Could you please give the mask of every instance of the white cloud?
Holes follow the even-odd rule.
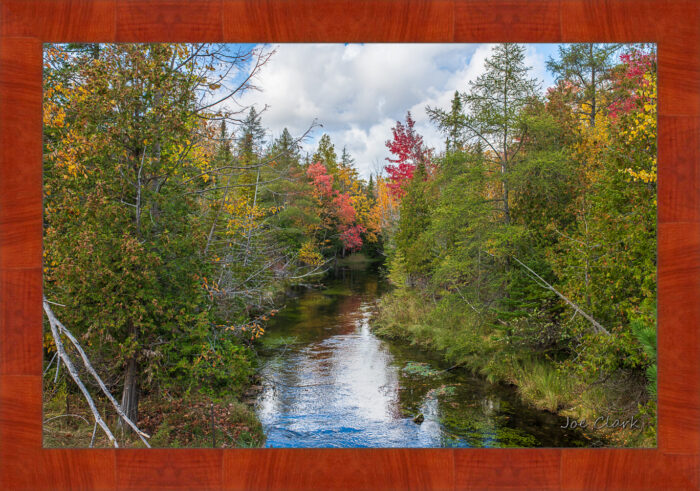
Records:
[[[262,122],[277,137],[285,126],[295,135],[301,135],[315,119],[324,126],[312,133],[312,138],[304,147],[311,152],[323,132],[329,133],[339,155],[344,145],[354,158],[359,171],[366,177],[384,162],[389,153],[383,143],[391,137],[391,128],[397,120],[403,121],[407,110],[411,110],[419,132],[430,147],[442,148],[443,138],[428,120],[425,111],[426,105],[448,108],[455,90],[466,91],[469,82],[482,73],[484,61],[490,54],[491,45],[425,44],[283,44],[275,47],[277,52],[262,70],[255,82],[261,91],[247,92],[239,102],[260,109],[267,106]],[[533,68],[533,77],[545,78],[544,57],[535,46],[529,45],[526,54],[526,63]]]

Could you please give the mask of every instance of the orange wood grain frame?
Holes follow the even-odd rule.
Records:
[[[298,489],[347,490],[370,489],[700,489],[700,1],[685,0],[211,0],[0,0],[0,489]],[[658,261],[658,306],[659,423],[658,449],[240,449],[78,450],[42,448],[41,372],[42,204],[42,42],[100,42],[221,41],[232,42],[554,42],[645,41],[658,43],[659,70]]]

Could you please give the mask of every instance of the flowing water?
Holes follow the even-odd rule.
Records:
[[[261,352],[263,385],[256,407],[265,431],[267,447],[566,447],[591,445],[580,432],[561,428],[566,420],[550,413],[532,409],[521,402],[513,389],[489,383],[460,369],[446,370],[449,366],[415,347],[379,338],[372,333],[370,322],[377,300],[386,287],[376,271],[344,268],[325,280],[323,288],[302,290],[292,298],[269,326]]]

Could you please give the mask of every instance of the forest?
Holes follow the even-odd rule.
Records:
[[[387,132],[385,167],[365,179],[347,148],[337,149],[327,133],[319,137],[312,152],[302,145],[321,129],[313,120],[305,133],[294,135],[287,129],[274,136],[264,125],[264,109],[236,104],[244,93],[257,90],[255,76],[276,59],[274,48],[212,44],[69,44],[44,47],[44,447],[246,447],[263,445],[266,437],[253,404],[262,384],[259,367],[268,328],[280,312],[290,291],[320,287],[337,265],[357,258],[378,264],[390,287],[378,300],[371,326],[375,335],[435,353],[454,369],[469,371],[494,383],[514,386],[522,400],[535,408],[580,420],[606,416],[643,421],[643,430],[604,427],[600,433],[613,446],[656,446],[656,54],[654,45],[564,44],[546,64],[557,83],[544,91],[525,64],[524,45],[495,44],[480,76],[455,92],[450,107],[427,107],[430,120],[445,138],[440,148],[426,146],[410,111]]]

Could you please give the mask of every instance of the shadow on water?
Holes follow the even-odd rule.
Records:
[[[521,402],[513,389],[493,384],[460,370],[446,371],[447,366],[438,359],[414,347],[377,338],[370,330],[370,318],[377,300],[387,287],[374,269],[341,268],[325,280],[323,288],[298,291],[267,329],[261,351],[263,387],[256,406],[267,437],[266,447],[566,447],[589,446],[590,442],[579,432],[561,428],[565,419],[550,413],[532,409]],[[418,414],[423,414],[423,423],[413,422]]]

